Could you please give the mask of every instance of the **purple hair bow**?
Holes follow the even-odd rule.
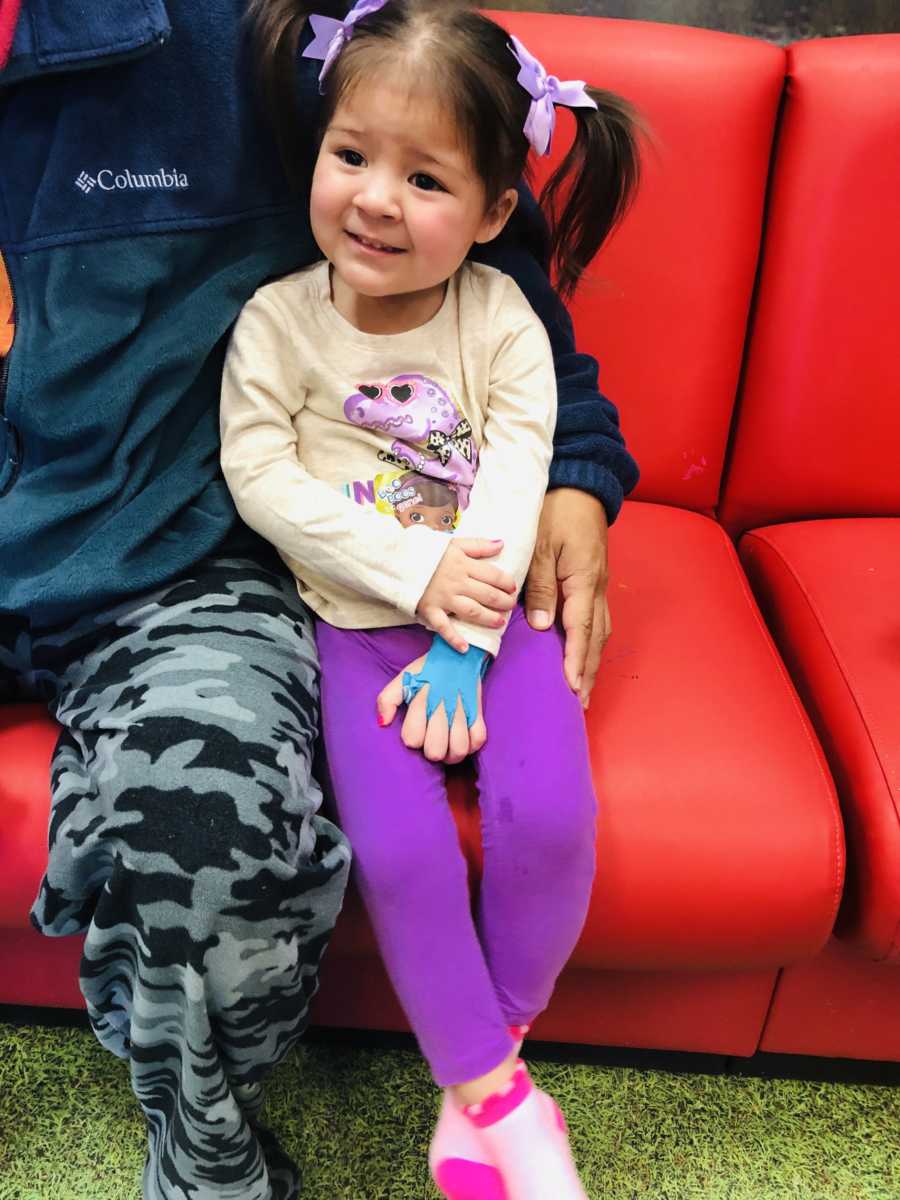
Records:
[[[584,81],[561,81],[555,76],[549,76],[544,67],[517,38],[511,35],[511,51],[521,66],[517,81],[533,99],[523,130],[528,140],[538,155],[549,155],[556,119],[554,104],[560,104],[569,108],[584,107],[598,108],[596,102],[587,94]]]
[[[376,12],[383,8],[387,0],[358,0],[343,21],[317,14],[311,14],[309,18],[314,34],[314,39],[302,53],[302,57],[324,61],[319,76],[320,91],[323,89],[325,78],[346,44],[353,37],[354,27],[359,20]]]

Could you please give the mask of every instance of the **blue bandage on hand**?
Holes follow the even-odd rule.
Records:
[[[449,725],[453,720],[458,701],[461,699],[468,727],[472,727],[477,715],[477,684],[486,672],[491,657],[482,649],[471,645],[464,654],[455,650],[441,637],[436,635],[420,672],[415,674],[403,672],[403,702],[408,705],[422,688],[428,684],[427,715],[428,720],[443,702]]]

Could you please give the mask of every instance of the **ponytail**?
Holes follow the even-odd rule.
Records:
[[[598,108],[571,108],[576,124],[576,136],[568,154],[541,191],[540,204],[550,224],[550,258],[560,294],[567,299],[571,297],[590,261],[625,215],[636,194],[640,176],[640,153],[636,134],[644,129],[633,107],[616,94],[596,89],[587,89]],[[559,204],[566,185],[571,185],[563,203]]]
[[[275,135],[277,147],[288,179],[299,195],[309,184],[308,162],[315,130],[299,111],[297,84],[297,50],[304,26],[311,12],[321,12],[325,15],[342,16],[346,5],[342,0],[315,0],[314,4],[299,0],[249,0],[246,15],[250,26],[263,102]]]

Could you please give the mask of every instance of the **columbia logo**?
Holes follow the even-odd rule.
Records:
[[[161,191],[184,190],[191,187],[186,173],[174,169],[161,168],[149,173],[135,173],[128,169],[117,171],[105,168],[99,170],[96,177],[83,170],[75,180],[75,186],[87,196],[96,187],[103,191],[157,190]]]

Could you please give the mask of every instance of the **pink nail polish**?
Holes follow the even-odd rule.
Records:
[[[377,715],[377,722],[380,727],[384,727],[386,722],[382,714],[379,712]]]

